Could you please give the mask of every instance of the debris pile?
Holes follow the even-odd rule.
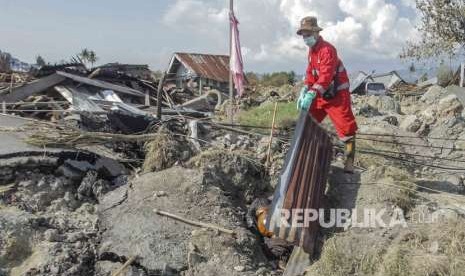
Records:
[[[277,103],[282,104],[290,120],[279,125],[245,125],[221,121],[229,106],[223,83],[208,64],[195,67],[195,60],[225,62],[221,57],[208,57],[177,53],[167,73],[158,80],[152,78],[153,74],[144,65],[108,64],[88,71],[80,62],[42,67],[32,78],[14,74],[0,74],[0,102],[3,108],[0,118],[0,138],[6,145],[0,149],[0,275],[89,275],[106,276],[122,269],[122,275],[282,275],[293,246],[285,241],[261,236],[250,220],[256,213],[256,201],[269,203],[279,179],[295,126],[294,102],[301,86],[257,87],[237,102],[238,112],[247,112],[256,108],[268,112]],[[463,243],[464,210],[457,205],[463,204],[465,148],[464,89],[456,86],[406,85],[391,74],[389,92],[379,96],[353,95],[353,105],[360,129],[357,135],[357,169],[354,175],[346,175],[337,161],[332,163],[326,190],[322,201],[325,208],[385,209],[385,218],[402,210],[409,228],[401,226],[365,228],[353,226],[324,229],[319,233],[315,261],[308,269],[308,275],[413,275],[419,271],[432,275],[458,275],[465,252],[457,244]],[[434,224],[416,224],[414,218],[418,213],[446,218],[443,229]],[[431,259],[430,265],[421,268],[416,256]],[[187,74],[178,84],[175,76],[178,71]],[[335,131],[325,123],[329,134]],[[341,150],[336,141],[335,153]]]

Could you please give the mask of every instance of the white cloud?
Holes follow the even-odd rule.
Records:
[[[203,2],[198,0],[183,0],[181,1],[176,1],[165,14],[163,17],[163,22],[168,26],[185,28],[186,30],[204,33],[214,32],[215,30],[214,26],[218,26],[220,24],[225,24],[228,20],[228,10],[225,8],[210,6]]]
[[[241,0],[236,2],[236,13],[239,20],[242,44],[245,50],[244,59],[247,67],[264,71],[277,70],[285,70],[293,68],[303,68],[306,61],[307,51],[300,37],[296,36],[295,32],[302,17],[310,15],[317,16],[320,24],[324,29],[322,35],[336,46],[348,66],[352,62],[372,64],[374,62],[390,62],[397,57],[404,45],[406,39],[415,36],[414,23],[417,18],[408,18],[400,13],[401,8],[410,8],[414,6],[414,0],[403,0],[394,2],[386,0],[270,0]],[[171,28],[185,28],[195,35],[201,34],[200,39],[207,41],[224,41],[227,37],[228,11],[226,1],[218,0],[177,0],[166,13],[163,22]],[[287,68],[269,68],[269,63]],[[222,50],[227,51],[227,44]],[[207,47],[206,51],[213,50]],[[219,44],[213,43],[212,47]]]
[[[416,0],[403,0],[401,1],[404,6],[411,8],[416,8]]]

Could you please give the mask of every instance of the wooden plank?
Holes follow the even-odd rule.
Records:
[[[10,94],[0,96],[0,101],[11,102],[15,102],[26,98],[34,94],[42,92],[66,80],[66,78],[57,74],[55,74],[42,78],[36,81],[20,87],[13,89]]]
[[[162,117],[162,101],[163,85],[165,81],[166,76],[166,72],[164,72],[159,82],[157,92],[157,113],[156,115],[158,119],[161,119]]]
[[[117,85],[107,82],[99,80],[92,79],[85,77],[79,76],[72,74],[70,74],[65,72],[57,71],[57,74],[64,77],[71,79],[77,82],[93,86],[102,88],[104,89],[113,90],[113,91],[138,97],[145,98],[145,94],[137,90],[127,87],[125,87]]]
[[[460,87],[465,87],[465,62],[462,62],[462,64],[460,64]]]

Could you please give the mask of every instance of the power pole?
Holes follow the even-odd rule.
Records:
[[[229,41],[229,57],[230,63],[229,82],[229,88],[230,106],[229,115],[231,124],[235,123],[234,122],[233,118],[234,100],[234,94],[233,77],[231,68],[231,64],[232,50],[233,52],[232,45],[232,25],[230,21],[230,32],[229,36],[230,40]],[[230,0],[230,13],[234,13],[234,0]]]

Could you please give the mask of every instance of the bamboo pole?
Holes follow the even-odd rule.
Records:
[[[160,121],[162,117],[162,102],[163,84],[164,83],[166,76],[166,72],[164,72],[159,82],[157,92],[157,117]]]
[[[233,81],[233,77],[231,69],[231,58],[233,49],[232,48],[232,25],[230,21],[229,46],[229,58],[230,62],[229,67],[230,67],[229,74],[229,88],[230,106],[229,115],[231,124],[235,123],[234,122],[234,116],[233,112],[234,108],[234,92]],[[231,14],[234,10],[234,1],[230,0],[230,12]]]
[[[265,166],[267,168],[269,164],[270,160],[271,150],[272,143],[274,130],[275,124],[275,120],[277,111],[277,107],[278,103],[276,101],[275,103],[273,115],[271,128],[270,135],[270,140],[269,142],[267,154]]]
[[[461,62],[460,71],[460,87],[465,87],[465,62],[463,62],[462,64]]]
[[[14,80],[14,73],[12,73],[10,79],[10,84],[9,93],[11,94],[12,92]]]
[[[208,229],[217,230],[221,232],[235,236],[236,235],[235,231],[231,230],[215,225],[209,223],[205,223],[191,220],[183,218],[173,214],[171,214],[167,212],[161,211],[157,209],[152,210],[157,214],[163,216],[182,222],[190,225]]]

